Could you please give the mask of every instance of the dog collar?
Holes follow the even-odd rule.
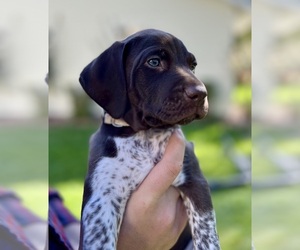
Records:
[[[114,126],[115,127],[126,127],[131,126],[122,119],[116,119],[112,117],[107,113],[105,113],[104,116],[104,123],[106,124],[110,124]]]

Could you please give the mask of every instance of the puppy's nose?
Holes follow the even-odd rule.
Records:
[[[202,100],[207,96],[207,92],[205,87],[203,86],[195,85],[191,85],[193,86],[188,86],[184,89],[186,96],[190,99],[194,101],[198,101]]]

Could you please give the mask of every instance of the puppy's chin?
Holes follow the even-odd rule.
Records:
[[[190,123],[195,120],[199,120],[204,118],[206,116],[207,112],[203,111],[200,112],[194,115],[184,118],[175,124],[182,125],[186,125]]]
[[[192,109],[183,110],[180,112],[173,113],[165,112],[166,113],[160,112],[161,113],[156,115],[152,112],[147,114],[144,114],[141,120],[142,120],[142,124],[146,124],[147,127],[154,128],[163,128],[170,127],[176,125],[185,125],[190,123],[194,120],[198,120],[202,119],[207,115],[209,106],[208,104],[207,97],[202,104],[198,107],[194,107],[192,111]]]
[[[174,125],[172,124],[171,124],[164,122],[161,120],[157,118],[150,116],[145,116],[143,119],[143,123],[148,124],[146,125],[150,127],[151,128],[164,128],[169,127]]]
[[[203,112],[195,114],[185,117],[181,117],[176,120],[177,119],[172,120],[172,121],[161,118],[161,119],[149,116],[146,116],[143,120],[143,122],[152,128],[165,128],[177,125],[186,125],[190,123],[194,120],[198,119],[202,119],[206,116],[207,112]]]
[[[192,122],[194,120],[199,118],[196,117],[199,117],[195,115],[195,116],[185,118],[178,122],[179,125],[186,125]]]

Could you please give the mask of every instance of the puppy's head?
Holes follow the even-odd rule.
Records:
[[[197,63],[195,57],[188,51],[180,40],[170,34],[157,30],[150,29],[138,32],[122,41],[116,42],[88,65],[82,72],[80,76],[80,83],[89,96],[113,117],[117,119],[123,118],[135,131],[147,129],[153,127],[166,127],[178,124],[185,124],[190,122],[195,119],[201,119],[207,114],[208,110],[207,92],[203,83],[195,77],[194,72]]]

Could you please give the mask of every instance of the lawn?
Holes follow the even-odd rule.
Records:
[[[1,126],[0,131],[0,169],[1,173],[0,178],[0,185],[14,191],[21,199],[23,204],[46,221],[48,212],[47,210],[48,206],[48,136],[48,132],[46,122],[42,125],[34,124],[19,125],[15,122],[14,124]]]
[[[252,232],[253,239],[256,249],[270,249],[274,250],[291,249],[299,249],[300,243],[300,236],[299,238],[300,230],[299,226],[300,220],[299,213],[300,201],[299,197],[300,185],[272,189],[254,190],[252,196],[253,211],[252,214]]]
[[[299,197],[300,187],[299,183],[300,165],[299,129],[295,126],[291,126],[287,128],[264,126],[253,123],[252,130],[252,138],[254,146],[252,152],[252,183],[253,187],[252,196],[252,233],[253,239],[256,249],[270,249],[274,250],[289,249],[298,249],[300,245],[300,240],[299,236],[300,232],[300,222],[299,213],[300,201]]]
[[[91,134],[96,130],[98,125],[94,123],[93,124],[75,122],[74,123],[58,125],[51,125],[49,132],[49,185],[58,189],[64,198],[65,204],[77,218],[80,218],[81,201],[83,188],[83,183],[86,171],[88,150],[88,141]],[[201,122],[195,122],[188,126],[184,126],[184,132],[188,140],[193,141],[195,145],[195,150],[205,176],[210,180],[215,180],[222,179],[237,172],[232,162],[227,155],[228,148],[228,137],[231,141],[230,148],[233,150],[250,157],[251,147],[249,131],[241,128],[233,128],[222,123],[211,121],[203,121]],[[251,191],[249,187],[241,187],[232,189],[216,191],[213,192],[213,202],[216,210],[218,231],[223,250],[230,250],[234,249],[245,250],[251,249]]]

